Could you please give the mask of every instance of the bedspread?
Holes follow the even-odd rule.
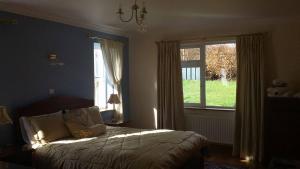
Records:
[[[121,127],[107,127],[107,132],[99,137],[80,139],[69,139],[52,142],[41,147],[36,150],[34,162],[37,169],[175,169],[183,167],[184,163],[194,154],[200,151],[200,149],[206,146],[206,138],[194,132],[186,131],[160,130],[153,130],[137,129]]]

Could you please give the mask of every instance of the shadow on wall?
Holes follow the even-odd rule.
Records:
[[[158,129],[158,118],[157,115],[158,117],[157,112],[157,108],[153,108],[154,120],[155,129]]]

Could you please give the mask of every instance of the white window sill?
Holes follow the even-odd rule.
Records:
[[[218,109],[200,108],[196,107],[198,108],[185,108],[184,111],[184,115],[187,116],[204,117],[210,118],[223,119],[234,119],[235,114],[235,110],[233,109]]]
[[[204,108],[189,106],[185,106],[184,109],[188,109],[201,110],[206,110],[221,111],[230,111],[231,112],[237,110],[234,108],[225,108],[219,107],[221,108],[215,107],[208,107]]]

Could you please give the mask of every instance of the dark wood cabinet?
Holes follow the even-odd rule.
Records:
[[[300,98],[266,98],[264,123],[265,139],[264,146],[265,160],[267,164],[272,158],[279,158],[299,160],[300,158]]]

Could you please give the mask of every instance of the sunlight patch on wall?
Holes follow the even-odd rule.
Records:
[[[158,128],[158,124],[157,113],[157,109],[155,108],[153,108],[154,118],[154,125],[156,130]]]

